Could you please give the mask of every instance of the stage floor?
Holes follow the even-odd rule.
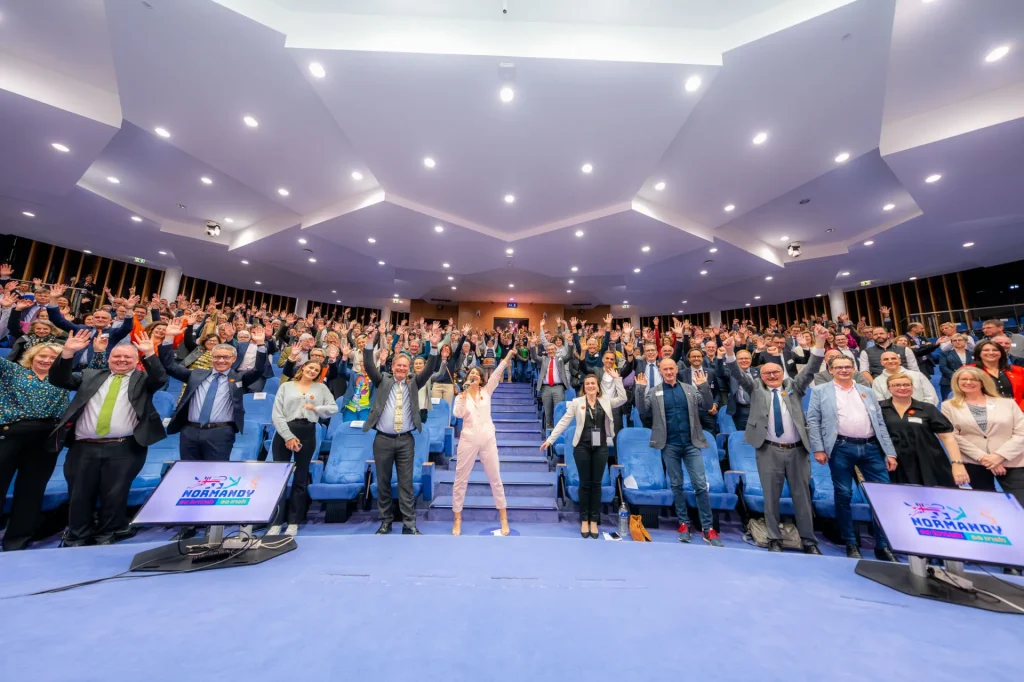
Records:
[[[122,572],[134,554],[152,543],[0,554],[0,610],[5,652],[0,659],[0,680],[43,682],[160,682],[187,679],[247,681],[396,679],[488,682],[494,680],[659,680],[670,679],[819,681],[916,679],[989,682],[1021,680],[1019,653],[1024,645],[1024,616],[1001,615],[909,597],[854,575],[854,560],[660,542],[646,544],[561,538],[488,536],[474,535],[377,536],[367,535],[299,536],[297,550],[258,566],[107,582],[56,594],[16,598],[10,596]]]

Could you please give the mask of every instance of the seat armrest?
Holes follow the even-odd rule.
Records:
[[[318,484],[322,482],[323,475],[325,466],[323,461],[316,459],[312,459],[310,466],[310,484]]]
[[[736,470],[727,470],[724,474],[724,480],[725,486],[728,492],[734,494],[738,486],[742,484],[745,480],[745,476],[744,472]]]
[[[376,480],[376,476],[375,461],[372,459],[367,459],[366,462],[366,471],[370,473],[371,477],[371,481]]]
[[[449,426],[444,429],[444,454],[447,460],[453,459],[454,453],[454,428]]]
[[[435,467],[433,462],[428,461],[423,463],[422,467],[421,488],[421,497],[424,502],[432,502],[434,493],[434,479]]]

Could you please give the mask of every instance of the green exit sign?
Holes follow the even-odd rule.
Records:
[[[860,284],[862,286],[870,286],[872,282],[871,280],[863,280],[865,281],[861,281]]]
[[[141,264],[145,264],[146,262],[145,258],[135,257],[134,260],[137,263]]]

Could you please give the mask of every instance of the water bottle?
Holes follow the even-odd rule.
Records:
[[[630,538],[629,531],[629,510],[623,499],[620,505],[618,516],[618,533],[622,539],[626,539]]]

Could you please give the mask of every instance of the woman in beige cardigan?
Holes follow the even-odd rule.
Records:
[[[601,482],[608,459],[608,445],[613,443],[615,431],[614,410],[624,404],[627,398],[621,378],[615,369],[605,370],[605,375],[613,378],[612,389],[607,393],[603,392],[597,376],[592,374],[586,376],[583,385],[583,395],[573,400],[547,440],[540,447],[541,451],[549,448],[575,418],[576,428],[573,443],[573,456],[580,476],[579,499],[582,537],[599,539]]]
[[[996,478],[1004,491],[1013,495],[1024,505],[1024,414],[1013,399],[1000,397],[991,378],[983,371],[974,367],[962,367],[950,378],[954,397],[944,402],[941,411],[954,426],[954,432],[973,489],[993,491]]]

